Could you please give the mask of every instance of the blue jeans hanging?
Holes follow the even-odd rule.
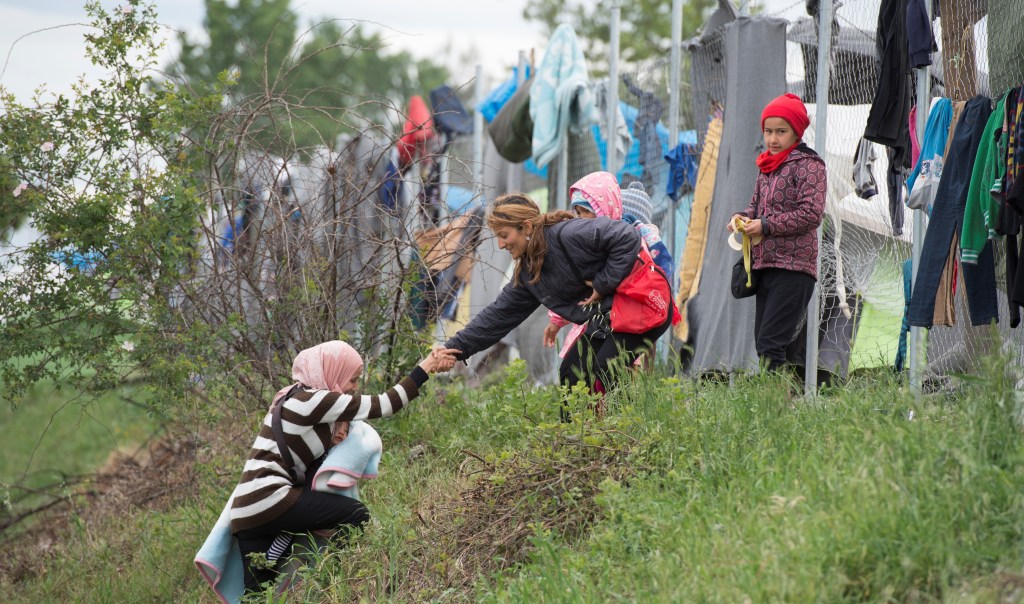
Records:
[[[978,95],[967,103],[959,120],[950,151],[940,182],[925,238],[908,314],[910,326],[932,328],[936,293],[953,237],[958,237],[961,230],[967,194],[976,154],[988,118],[992,110],[990,98]],[[976,325],[987,324],[999,318],[991,242],[987,242],[977,265],[960,264],[970,312],[971,324]]]

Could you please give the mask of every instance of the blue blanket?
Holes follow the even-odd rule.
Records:
[[[329,450],[323,463],[313,479],[313,490],[330,492],[359,499],[356,481],[360,478],[376,478],[382,447],[381,438],[371,426],[361,421],[355,421],[350,426],[349,437]],[[230,530],[230,513],[233,497],[228,501],[203,545],[193,559],[198,569],[223,603],[232,604],[240,601],[244,590],[243,569],[241,555],[237,540]]]
[[[534,124],[532,146],[533,158],[537,166],[544,167],[556,157],[565,146],[567,129],[578,135],[596,121],[596,108],[589,84],[586,62],[574,30],[568,24],[562,24],[555,30],[536,75],[530,95],[530,116]]]

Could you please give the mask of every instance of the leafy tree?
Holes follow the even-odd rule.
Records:
[[[198,415],[213,419],[227,410],[265,408],[265,391],[279,387],[297,350],[332,338],[345,337],[364,354],[367,364],[387,380],[416,360],[420,340],[410,327],[406,290],[421,268],[412,261],[415,242],[402,239],[401,219],[384,211],[354,224],[354,209],[375,208],[378,181],[350,155],[324,153],[320,167],[303,166],[314,185],[299,199],[295,187],[281,185],[281,162],[260,150],[252,124],[277,124],[282,100],[233,102],[240,95],[229,82],[216,80],[191,90],[171,79],[154,86],[159,48],[155,7],[135,0],[109,12],[96,0],[85,5],[94,30],[86,36],[88,58],[106,75],[96,81],[79,81],[68,94],[34,98],[24,105],[0,86],[0,157],[11,160],[1,182],[15,199],[43,236],[0,260],[0,382],[12,406],[31,401],[32,386],[41,379],[94,394],[109,390],[130,377],[143,377],[153,412],[178,420]],[[251,199],[243,213],[250,221],[228,243],[222,217],[234,212],[245,195]],[[352,248],[372,238],[378,247],[369,251],[374,262],[355,262]],[[352,57],[371,67],[375,58],[353,51]],[[265,179],[258,191],[252,188],[256,177]]]
[[[0,261],[0,370],[0,378],[13,405],[23,398],[33,383],[43,378],[97,392],[118,384],[138,366],[139,356],[132,353],[133,342],[155,328],[153,311],[164,302],[193,250],[192,234],[199,211],[195,191],[184,176],[196,166],[188,146],[190,127],[219,105],[219,97],[185,100],[172,85],[159,93],[146,92],[158,47],[154,9],[132,0],[121,8],[107,13],[97,1],[86,4],[95,32],[86,35],[88,59],[107,74],[95,86],[82,81],[45,104],[36,97],[29,106],[20,104],[10,93],[0,88],[0,132],[0,157],[8,158],[16,186],[18,211],[28,215],[44,236]]]
[[[529,0],[522,14],[527,20],[542,23],[548,36],[563,22],[571,24],[581,40],[587,60],[599,70],[606,70],[611,21],[611,11],[607,3],[598,4],[584,0]],[[668,57],[671,49],[671,13],[672,3],[664,0],[634,0],[621,3],[620,40],[620,59],[627,63],[635,63],[654,58]],[[689,37],[698,31],[708,10],[715,5],[714,0],[690,0],[683,5],[683,39]]]
[[[228,97],[237,107],[247,104],[272,104],[277,110],[256,128],[261,143],[287,157],[289,146],[305,147],[318,144],[331,144],[339,134],[364,130],[367,124],[382,124],[404,108],[406,99],[413,94],[421,94],[445,82],[448,70],[428,60],[413,58],[406,50],[388,54],[384,37],[361,26],[336,20],[321,21],[300,32],[296,15],[290,8],[290,0],[206,0],[206,17],[204,21],[208,42],[196,42],[180,34],[182,50],[177,63],[166,70],[184,78],[198,90],[225,80],[233,84]]]
[[[11,233],[23,224],[28,214],[28,210],[25,199],[18,199],[20,192],[16,196],[14,193],[18,188],[19,183],[14,172],[10,158],[6,156],[0,156],[0,246],[9,237]]]

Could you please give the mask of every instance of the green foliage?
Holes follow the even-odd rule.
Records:
[[[189,124],[218,101],[209,99],[182,101],[172,86],[157,94],[146,90],[158,45],[154,43],[155,10],[135,0],[126,9],[108,13],[97,2],[86,5],[98,33],[86,35],[89,59],[110,74],[95,85],[77,84],[70,95],[58,95],[50,101],[21,105],[7,92],[0,92],[5,110],[0,117],[0,156],[11,158],[17,179],[28,184],[19,197],[44,237],[3,259],[5,277],[0,285],[0,375],[13,404],[18,404],[37,380],[67,381],[87,392],[103,392],[120,383],[140,366],[133,340],[148,330],[160,330],[151,320],[152,313],[166,306],[167,296],[192,254],[198,204],[185,176],[192,166],[188,144]]]
[[[375,193],[360,181],[343,179],[334,165],[315,176],[331,183],[338,199],[302,206],[275,184],[282,170],[280,160],[261,152],[258,136],[244,126],[276,120],[271,110],[247,114],[225,103],[225,94],[236,94],[242,85],[221,77],[198,88],[155,79],[156,9],[137,0],[110,13],[94,2],[87,7],[95,29],[87,37],[87,55],[108,75],[94,84],[80,82],[69,95],[41,96],[24,105],[2,90],[0,158],[10,158],[14,180],[28,185],[18,189],[19,212],[28,214],[43,237],[0,260],[0,376],[12,405],[20,405],[38,380],[66,384],[88,395],[103,393],[131,378],[145,377],[148,406],[163,418],[214,421],[228,410],[246,410],[265,405],[264,393],[288,380],[288,369],[297,350],[331,339],[348,336],[358,346],[379,385],[389,385],[421,357],[426,347],[407,319],[407,288],[391,288],[385,279],[411,279],[417,266],[396,276],[378,266],[355,274],[341,274],[366,232],[350,225],[349,204],[370,203]],[[288,4],[218,6],[221,22],[234,14],[235,26],[245,30],[277,24]],[[223,220],[242,208],[251,213],[252,223],[231,254],[219,244]],[[286,44],[276,50],[285,62],[294,40],[294,23],[281,25]],[[372,52],[340,45],[373,72]],[[392,259],[404,244],[381,233]],[[328,246],[320,233],[336,233]]]
[[[446,82],[448,70],[426,59],[415,59],[406,51],[390,52],[383,36],[360,25],[337,20],[322,20],[301,31],[290,0],[206,0],[206,41],[194,41],[183,33],[179,37],[182,47],[180,58],[166,69],[184,78],[195,90],[203,90],[226,79],[234,84],[228,97],[234,106],[253,112],[257,107],[266,109],[249,127],[262,147],[288,157],[292,150],[321,145],[333,146],[337,135],[365,130],[369,124],[386,123],[392,109],[404,110],[405,99],[414,94],[421,94]]]
[[[637,429],[661,431],[655,471],[632,482],[627,490],[611,483],[598,498],[606,518],[581,545],[546,536],[537,538],[534,562],[502,580],[485,600],[508,601],[575,599],[588,602],[612,594],[629,601],[927,601],[958,594],[963,584],[1002,570],[1020,568],[1020,487],[1022,483],[1019,406],[1005,377],[1007,364],[994,360],[991,373],[956,401],[933,400],[917,407],[892,383],[861,384],[814,403],[790,399],[787,387],[771,379],[738,380],[734,388],[711,386],[681,407],[656,397],[637,405]]]
[[[529,0],[523,12],[524,19],[542,24],[545,28],[545,34],[550,36],[560,23],[567,22],[572,25],[580,39],[589,63],[598,66],[596,71],[606,71],[611,20],[611,11],[607,4],[598,4],[576,0]],[[657,0],[638,0],[630,2],[621,2],[620,59],[627,63],[636,63],[651,59],[667,57],[671,49],[671,3]],[[697,0],[683,4],[683,39],[690,37],[702,26],[705,14],[716,4],[710,0]]]
[[[560,392],[554,388],[528,389],[521,364],[512,364],[502,379],[484,390],[465,390],[456,383],[430,382],[425,393],[394,419],[375,423],[385,442],[381,477],[360,486],[375,521],[345,547],[327,551],[292,596],[302,601],[448,601],[459,602],[588,601],[991,601],[1008,596],[1018,582],[1024,539],[1024,449],[1020,437],[1021,402],[1005,359],[990,359],[987,374],[967,383],[954,398],[938,396],[915,403],[895,379],[860,378],[814,402],[791,397],[788,385],[775,378],[738,378],[734,385],[697,383],[638,373],[608,397],[609,415],[599,422],[584,414],[565,426],[557,421]],[[133,514],[116,526],[118,540],[94,529],[70,540],[64,565],[13,590],[31,601],[59,585],[73,585],[72,599],[139,600],[138,583],[117,585],[119,559],[137,560],[133,575],[162,577],[145,598],[194,601],[212,596],[189,560],[217,515],[234,475],[219,474],[213,462],[194,485],[196,495],[177,510],[155,516],[166,528],[154,538],[149,520]],[[148,551],[158,544],[165,554],[159,561]]]
[[[19,199],[13,194],[17,187],[21,184],[13,170],[12,162],[9,157],[0,155],[0,238],[6,239],[15,230],[23,225],[29,213],[29,208],[25,199]]]

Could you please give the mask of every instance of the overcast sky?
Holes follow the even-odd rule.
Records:
[[[398,49],[408,49],[416,55],[437,57],[449,44],[456,55],[470,53],[482,64],[486,73],[499,74],[516,61],[518,50],[542,46],[544,41],[538,26],[526,23],[521,16],[525,0],[294,0],[292,6],[300,14],[300,29],[324,18],[340,18],[365,21],[367,25],[383,33],[388,41]],[[89,30],[82,0],[0,0],[0,58],[6,66],[0,79],[0,84],[23,99],[40,84],[51,90],[66,91],[75,78],[91,68],[84,57],[83,35]],[[157,13],[170,41],[166,59],[177,55],[175,31],[186,31],[195,38],[202,35],[202,23],[205,13],[203,0],[156,0]],[[100,0],[108,10],[124,4],[123,0]]]
[[[526,22],[521,15],[527,0],[293,0],[292,7],[300,14],[300,27],[325,18],[339,18],[360,20],[381,31],[396,48],[409,50],[418,56],[432,56],[443,61],[442,50],[450,44],[454,56],[470,53],[492,78],[504,77],[507,68],[515,63],[519,50],[537,49],[536,60],[542,58],[545,41],[539,25]],[[84,55],[83,36],[88,30],[83,0],[0,0],[0,59],[3,63],[0,84],[24,101],[41,84],[51,91],[65,92],[76,78],[91,69]],[[196,38],[202,34],[202,21],[205,15],[204,0],[155,0],[160,21],[165,27],[169,43],[162,63],[177,55],[175,31],[184,31]],[[804,0],[757,0],[750,4],[767,6],[769,10],[787,10],[799,16]],[[110,11],[124,4],[124,0],[101,0],[101,4]],[[468,72],[455,77],[468,78],[472,72]],[[600,0],[590,0],[597,6]]]

